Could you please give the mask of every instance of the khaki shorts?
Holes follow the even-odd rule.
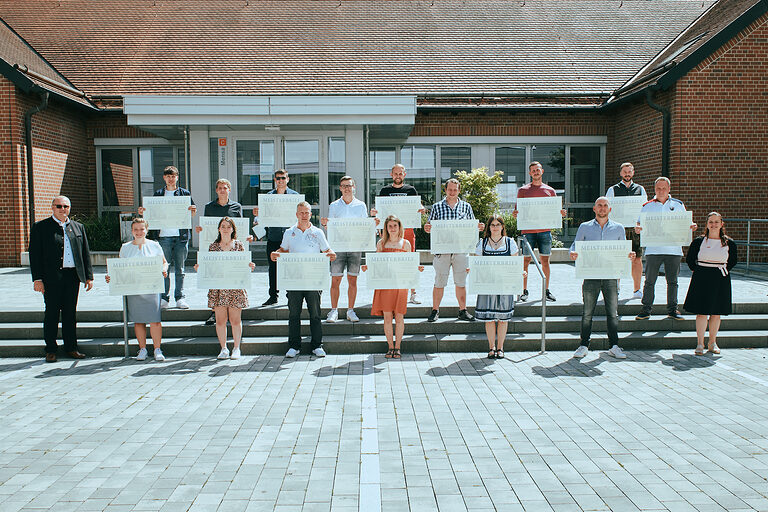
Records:
[[[468,266],[468,258],[466,254],[438,254],[434,255],[433,266],[435,273],[435,282],[434,287],[439,288],[443,288],[447,285],[450,269],[453,268],[453,276],[454,282],[457,287],[465,287],[467,274],[466,270]]]

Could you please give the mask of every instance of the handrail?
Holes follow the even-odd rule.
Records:
[[[768,219],[742,218],[730,218],[722,220],[725,222],[747,222],[747,238],[746,242],[742,241],[738,241],[747,246],[746,266],[744,271],[749,272],[751,257],[750,247],[754,246],[759,247],[765,247],[766,241],[758,241],[753,243],[751,239],[751,225],[753,222],[758,223],[768,223]]]
[[[525,236],[519,236],[519,245],[522,249],[524,243],[527,246],[531,259],[535,265],[542,279],[542,300],[541,313],[542,317],[541,324],[541,348],[540,353],[546,353],[546,305],[547,301],[546,296],[546,291],[547,287],[546,282],[546,278],[542,268],[534,255],[533,250]]]

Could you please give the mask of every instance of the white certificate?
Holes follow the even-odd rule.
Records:
[[[628,256],[632,249],[632,242],[628,240],[605,240],[601,241],[575,241],[575,251],[578,255],[575,264],[575,278],[580,279],[615,279],[631,277],[631,261]]]
[[[421,196],[377,196],[375,199],[375,207],[377,211],[377,216],[381,221],[380,226],[384,230],[384,220],[390,215],[394,215],[400,219],[404,228],[421,228],[421,214],[418,210],[422,209]]]
[[[330,288],[330,258],[324,253],[280,253],[277,262],[277,289],[291,291],[325,290]]]
[[[474,253],[479,237],[478,220],[474,219],[462,219],[460,220],[434,220],[430,221],[431,226],[430,235],[430,252],[434,254],[461,253],[465,254]]]
[[[144,217],[148,222],[151,229],[191,229],[191,213],[188,208],[192,205],[190,196],[153,196],[151,197],[143,197],[142,202],[144,209],[145,207]]]
[[[556,196],[553,197],[517,198],[516,209],[518,210],[517,221],[517,230],[542,230],[561,229],[563,218],[561,213],[562,207],[562,196]]]
[[[390,253],[376,252],[374,253],[366,253],[366,263],[368,267],[365,273],[367,286],[370,289],[414,289],[418,287],[420,275],[418,268],[420,262],[418,252],[412,252]]]
[[[297,222],[296,212],[298,203],[305,201],[305,194],[276,194],[258,194],[258,201],[259,212],[258,221],[259,225],[263,227],[290,227]]]
[[[197,289],[250,289],[252,274],[250,264],[252,255],[248,249],[243,251],[226,251],[198,252],[197,257],[198,268],[197,273]]]
[[[352,252],[375,251],[376,247],[376,224],[374,218],[329,218],[327,226],[327,238],[330,246],[334,252]]]
[[[109,292],[110,296],[123,295],[133,295],[163,293],[164,289],[163,266],[163,257],[158,255],[151,257],[107,258],[107,273],[110,277]]]
[[[473,294],[494,295],[515,295],[523,293],[523,256],[483,256],[469,255],[469,266],[470,270],[467,281],[468,292]]]
[[[201,216],[199,219],[199,224],[203,229],[199,235],[199,252],[208,252],[210,244],[213,243],[218,236],[218,227],[220,220],[224,217],[211,217]],[[237,232],[237,238],[248,248],[249,243],[245,240],[250,234],[250,219],[243,217],[231,217],[235,224]]]
[[[621,224],[626,228],[634,228],[640,215],[640,211],[644,203],[642,196],[622,196],[609,199],[611,210],[608,217],[615,222]]]
[[[692,217],[692,211],[681,211],[650,213],[644,212],[640,214],[640,223],[642,228],[641,235],[641,247],[666,246],[686,246],[690,244],[692,239],[692,231],[689,227],[693,224]]]

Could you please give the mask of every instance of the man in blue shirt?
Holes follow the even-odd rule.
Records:
[[[582,287],[583,301],[583,310],[580,335],[581,342],[573,357],[582,358],[587,354],[592,330],[592,319],[598,296],[602,291],[606,312],[608,337],[611,345],[608,354],[621,360],[627,357],[618,344],[618,279],[584,279]],[[595,219],[582,223],[579,227],[574,242],[570,248],[570,259],[575,262],[578,257],[575,247],[576,241],[626,240],[624,226],[609,219],[609,214],[611,210],[609,201],[605,196],[601,196],[595,202],[593,208]],[[632,261],[635,257],[635,252],[629,252],[628,256]]]

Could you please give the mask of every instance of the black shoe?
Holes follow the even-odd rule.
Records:
[[[520,302],[524,302],[528,300],[529,294],[527,289],[524,289],[522,295],[521,293],[518,297],[518,301]]]
[[[262,304],[262,308],[263,307],[274,305],[278,303],[277,297],[270,297]]]
[[[553,302],[557,300],[556,299],[547,288],[545,295],[546,295],[546,300],[549,301]]]
[[[650,318],[650,314],[646,312],[642,312],[636,316],[635,319],[638,320],[646,320]]]
[[[439,317],[439,310],[433,309],[432,310],[427,320],[429,322],[435,322]]]
[[[670,313],[669,313],[667,317],[669,319],[676,320],[680,321],[686,319],[678,312],[680,311],[675,311]]]
[[[474,317],[468,313],[466,309],[463,309],[459,311],[458,315],[458,319],[460,320],[467,321],[471,321],[469,322],[476,321]]]
[[[208,319],[205,320],[204,325],[209,326],[215,325],[216,321],[215,312],[212,312]]]

